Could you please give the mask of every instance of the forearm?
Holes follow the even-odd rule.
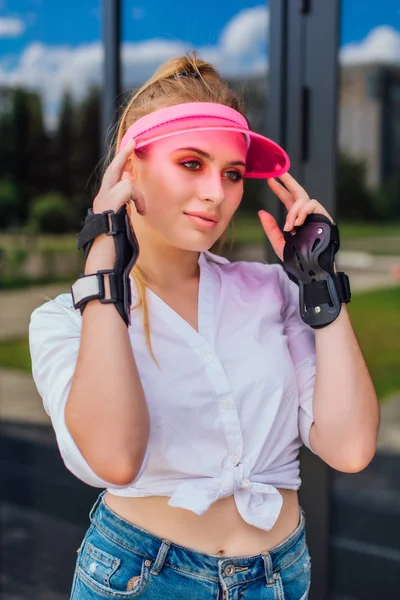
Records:
[[[340,314],[334,322],[323,328],[315,330],[316,342],[316,375],[313,399],[314,421],[310,434],[311,448],[328,464],[339,471],[352,472],[359,471],[366,467],[375,454],[379,423],[379,404],[372,380],[352,327],[346,304],[343,303]]]
[[[99,300],[92,300],[87,303],[82,316],[81,338],[77,362],[65,410],[66,424],[72,436],[91,468],[103,479],[119,484],[123,484],[133,480],[140,469],[147,445],[150,427],[150,418],[144,392],[138,371],[127,327],[112,304],[101,304]],[[85,274],[97,271],[105,261],[107,268],[113,261],[96,260],[95,251],[86,264]],[[105,278],[106,297],[110,296],[108,278]]]

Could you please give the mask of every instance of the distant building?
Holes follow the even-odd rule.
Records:
[[[352,156],[365,159],[366,167],[366,182],[368,186],[374,187],[400,173],[400,65],[366,64],[364,65],[340,66],[339,80],[338,139],[339,148]],[[238,92],[245,92],[249,117],[253,128],[267,135],[266,127],[265,106],[268,96],[268,83],[267,76],[229,81]]]
[[[353,156],[364,158],[366,165],[366,182],[369,186],[373,187],[394,176],[400,174],[400,65],[367,64],[363,65],[342,66],[340,70],[339,99],[339,126],[338,139],[339,147]]]

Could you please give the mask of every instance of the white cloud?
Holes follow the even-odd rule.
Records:
[[[241,11],[230,20],[222,31],[217,44],[197,47],[198,56],[211,63],[226,77],[260,75],[265,73],[267,65],[267,38],[269,14],[265,5]],[[159,65],[170,58],[183,54],[193,48],[188,43],[181,41],[172,41],[161,39],[152,39],[147,41],[138,43],[125,43],[122,50],[123,64],[123,79],[126,85],[133,87],[149,77]]]
[[[64,89],[68,89],[77,100],[84,97],[90,84],[102,84],[103,47],[101,41],[76,47],[62,46],[47,46],[39,42],[34,42],[23,51],[19,58],[19,62],[10,70],[9,61],[0,60],[0,85],[23,85],[30,89],[39,91],[44,99],[46,125],[50,128],[54,127],[57,117],[59,104]],[[232,18],[221,33],[219,41],[215,46],[206,46],[197,48],[199,57],[214,64],[223,76],[246,76],[264,73],[266,68],[266,50],[268,26],[268,11],[263,5],[242,11]],[[184,54],[193,48],[187,42],[166,40],[159,38],[135,43],[127,42],[122,45],[122,74],[125,88],[135,87],[145,80],[164,62],[170,58]]]
[[[228,23],[222,32],[220,37],[219,50],[222,55],[222,60],[230,61],[234,61],[236,68],[247,65],[246,71],[251,70],[253,61],[257,61],[262,54],[266,59],[266,51],[268,38],[269,24],[269,10],[264,6],[257,6],[253,8],[242,10]]]
[[[159,38],[136,43],[127,42],[123,44],[122,51],[122,58],[123,80],[126,87],[134,87],[138,85],[146,79],[164,62],[170,58],[184,54],[189,49],[186,43],[166,40]]]
[[[20,57],[17,67],[10,71],[6,71],[2,61],[0,65],[0,85],[14,86],[21,85],[29,89],[38,91],[42,96],[44,103],[46,124],[50,129],[54,125],[57,116],[59,103],[64,89],[69,90],[75,98],[81,98],[85,96],[90,83],[100,83],[101,77],[101,68],[103,49],[99,42],[75,48],[67,46],[51,46],[51,52],[49,47],[39,42],[35,42],[26,48]]]
[[[64,89],[68,89],[77,100],[84,97],[90,84],[102,84],[103,47],[100,41],[95,43],[82,45],[76,47],[64,46],[47,46],[39,42],[33,43],[24,50],[17,61],[6,56],[0,58],[0,85],[23,85],[42,94],[45,108],[45,119],[48,127],[52,128],[57,118],[59,103]],[[197,48],[198,56],[214,65],[224,77],[245,77],[265,75],[267,68],[267,58],[269,15],[266,6],[259,6],[241,11],[231,19],[221,33],[218,43]],[[143,82],[164,62],[173,56],[179,56],[192,49],[191,45],[183,41],[157,38],[139,42],[125,42],[122,47],[122,73],[125,88],[133,88]],[[340,58],[343,64],[351,64],[369,61],[388,63],[400,63],[400,32],[388,26],[380,26],[371,31],[365,39],[358,43],[348,44],[340,49]]]
[[[387,25],[383,25],[375,28],[369,32],[365,39],[360,42],[347,44],[340,49],[340,59],[343,65],[363,64],[374,62],[389,64],[400,64],[400,32],[392,27]]]
[[[26,26],[20,18],[14,17],[0,17],[0,38],[17,38],[21,36],[25,32]]]

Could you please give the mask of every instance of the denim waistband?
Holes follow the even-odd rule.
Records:
[[[245,575],[245,579],[265,576],[270,584],[274,582],[273,578],[278,571],[291,563],[306,548],[305,533],[305,514],[303,509],[300,505],[300,520],[298,526],[288,537],[275,547],[256,555],[244,556],[226,556],[222,558],[216,555],[208,554],[174,543],[134,524],[115,513],[104,501],[104,496],[107,490],[103,490],[98,497],[89,514],[90,521],[101,531],[115,542],[151,560],[153,565],[152,571],[158,574],[165,565],[195,574],[200,570],[203,577],[217,581],[226,574],[231,582],[234,575]]]

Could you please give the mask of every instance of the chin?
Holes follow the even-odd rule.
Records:
[[[192,243],[186,241],[186,244],[185,242],[174,244],[183,250],[197,252],[201,252],[209,250],[215,243],[215,240],[209,241],[204,240],[203,242],[197,241],[196,243],[195,241],[191,242]]]
[[[196,231],[187,233],[180,232],[176,235],[169,237],[169,243],[174,246],[183,250],[187,251],[200,252],[209,250],[221,236],[221,234],[215,236],[215,232],[211,235],[206,233]]]

